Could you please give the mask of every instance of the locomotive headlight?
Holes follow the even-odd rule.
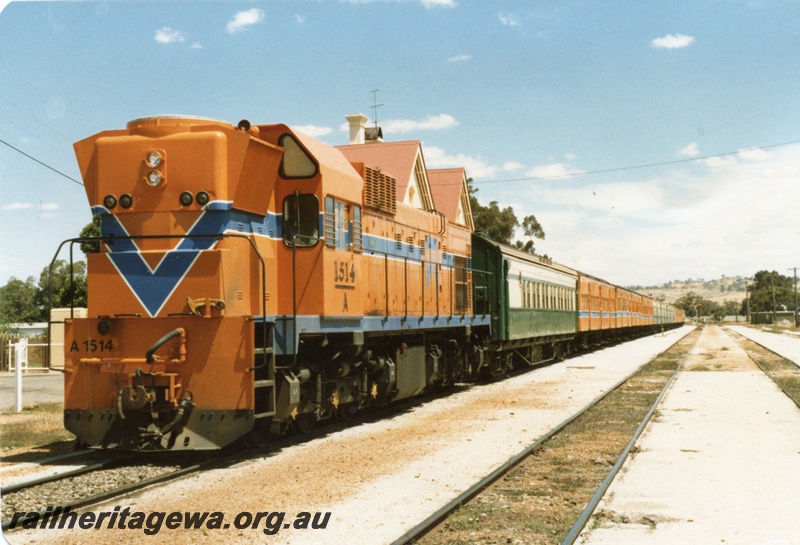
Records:
[[[187,206],[191,205],[194,199],[192,193],[188,192],[184,192],[180,195],[179,199],[182,206]]]
[[[147,175],[146,179],[148,184],[152,187],[156,187],[160,185],[163,181],[163,177],[160,171],[156,170],[151,170]]]
[[[114,195],[110,194],[104,198],[104,205],[107,210],[111,210],[115,207],[117,203],[117,199]]]
[[[162,155],[156,151],[150,151],[147,155],[145,160],[148,166],[152,168],[156,168],[162,163],[163,159]]]
[[[210,198],[208,193],[204,191],[199,191],[196,196],[196,203],[202,206],[207,205],[210,199]]]
[[[127,209],[131,207],[133,203],[133,200],[130,194],[124,194],[119,198],[119,203],[122,208]]]

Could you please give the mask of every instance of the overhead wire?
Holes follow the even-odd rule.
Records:
[[[735,151],[703,156],[654,163],[650,163],[590,171],[585,171],[548,176],[529,177],[495,180],[470,180],[474,184],[505,183],[542,180],[561,179],[590,175],[616,172],[685,163],[735,155],[745,151],[756,151],[796,144],[800,143],[800,140],[786,142],[755,147],[745,148]],[[83,187],[83,183],[39,160],[5,141],[0,139],[1,143],[56,173]]]
[[[83,183],[60,171],[54,168],[34,157],[16,147],[1,139],[0,138],[0,143],[5,145],[23,155],[48,169],[77,184],[83,186]]]
[[[684,163],[704,160],[734,155],[747,151],[755,151],[796,144],[800,143],[800,140],[749,148],[745,148],[735,151],[697,157],[660,162],[605,169],[590,171],[584,171],[548,176],[527,177],[510,179],[474,181],[471,182],[474,184],[505,183],[527,181],[545,180],[571,178],[581,176],[616,172]]]

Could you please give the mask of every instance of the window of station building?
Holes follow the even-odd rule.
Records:
[[[316,245],[319,239],[319,203],[316,195],[304,194],[305,195],[295,194],[285,198],[283,204],[283,231],[284,241],[288,246],[309,247]]]
[[[296,178],[310,178],[316,175],[318,171],[318,167],[316,163],[312,158],[291,134],[285,134],[279,137],[278,143],[283,149],[283,154],[280,165],[280,173],[281,177],[289,179]]]

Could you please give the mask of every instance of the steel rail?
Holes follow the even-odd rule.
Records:
[[[49,475],[3,487],[0,490],[0,497],[5,495],[36,486],[83,474],[92,471],[104,468],[117,462],[123,461],[131,457],[127,457],[121,459],[117,458],[103,459],[89,464],[52,475]]]
[[[744,335],[726,328],[721,328],[747,355],[750,359],[786,396],[800,408],[800,400],[796,399],[778,382],[768,373],[765,369],[737,339],[731,335],[732,333],[739,337],[741,337],[784,360],[793,363],[795,363],[762,344]]]
[[[31,467],[39,465],[47,464],[58,461],[87,455],[96,451],[85,448],[84,450],[72,451],[62,454],[38,459],[26,462],[21,462],[17,464],[7,466],[0,468],[0,474],[10,470],[12,470]]]
[[[537,450],[540,446],[563,430],[567,426],[576,420],[589,410],[618,389],[650,362],[648,361],[593,400],[574,414],[559,424],[533,443],[511,458],[446,504],[420,523],[394,541],[391,545],[405,545],[414,542],[446,519],[451,513],[465,504],[482,492]]]
[[[215,456],[212,458],[171,472],[167,472],[138,482],[132,483],[72,501],[58,503],[63,509],[68,507],[75,509],[93,505],[137,491],[148,486],[165,483],[198,471],[220,467],[229,467],[235,460],[246,460],[252,457],[257,457],[267,452],[273,453],[281,449],[310,441],[351,426],[386,418],[391,415],[400,413],[416,406],[449,394],[443,393],[414,397],[383,407],[375,407],[373,411],[363,411],[347,421],[333,421],[312,431],[303,434],[284,437],[263,445]],[[71,477],[103,467],[92,467],[76,473],[64,474],[37,482],[32,481],[14,489],[7,487],[9,492],[18,491],[22,488],[54,481],[63,478]],[[0,528],[5,531],[9,528],[11,520],[5,520],[0,523]],[[44,516],[47,512],[46,506],[38,511],[40,517]],[[132,456],[113,461],[119,461],[136,457]],[[2,490],[4,496],[7,489]]]
[[[173,472],[169,472],[140,481],[102,492],[83,498],[67,502],[59,503],[62,508],[79,508],[99,503],[146,487],[155,484],[157,484],[171,480],[199,470],[209,465],[201,462]],[[4,531],[10,527],[11,520],[4,520],[0,525]],[[47,508],[37,511],[40,517],[46,514]]]
[[[585,507],[563,541],[561,545],[570,545],[574,544],[613,480],[616,476],[652,417],[661,401],[669,389],[699,340],[701,336],[698,336],[663,387],[660,393],[642,420],[625,448],[595,493]]]

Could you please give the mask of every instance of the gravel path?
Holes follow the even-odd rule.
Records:
[[[800,411],[718,326],[704,328],[701,339],[659,408],[660,416],[652,421],[638,443],[639,452],[628,460],[587,527],[578,542],[582,545],[628,545],[704,543],[747,544],[800,544],[796,521],[800,486]]]
[[[156,535],[147,536],[147,543],[252,543],[376,544],[392,542],[447,501],[658,354],[694,329],[688,327],[634,341],[499,382],[474,388],[424,404],[394,418],[356,426],[307,443],[286,448],[267,457],[219,470],[212,470],[94,510],[112,511],[115,505],[148,514],[156,512],[223,512],[228,529],[172,530],[162,527]],[[142,530],[107,529],[96,531],[26,531],[11,536],[11,543],[69,543],[116,544],[122,539],[139,541]],[[325,529],[286,528],[300,512],[331,513]],[[256,528],[235,529],[236,515],[243,512],[286,512],[285,519],[263,517]],[[282,526],[272,537],[263,533],[267,525],[280,522]],[[246,522],[246,514],[237,521]]]

